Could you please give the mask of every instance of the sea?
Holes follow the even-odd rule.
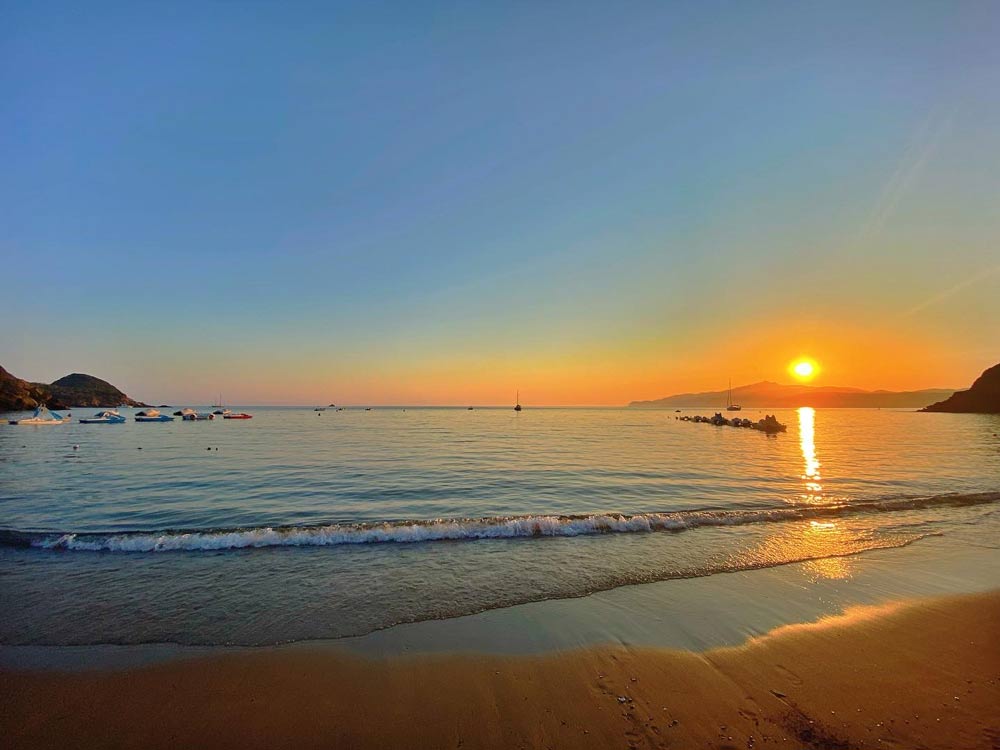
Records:
[[[95,410],[72,410],[72,424],[0,427],[0,647],[110,645],[263,646],[301,641],[351,639],[407,624],[444,620],[544,603],[646,590],[682,592],[697,581],[723,581],[716,599],[746,599],[773,571],[796,566],[795,590],[852,580],[869,560],[927,581],[946,566],[934,561],[976,550],[976,563],[950,576],[943,588],[961,589],[965,579],[995,586],[1000,535],[1000,416],[937,414],[875,409],[771,410],[788,429],[778,435],[679,420],[711,409],[666,410],[557,408],[345,408],[233,407],[253,413],[253,419],[136,424],[127,408],[125,425],[85,425],[75,421]],[[740,416],[758,420],[766,411],[746,408]]]

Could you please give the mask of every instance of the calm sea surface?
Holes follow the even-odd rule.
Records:
[[[914,545],[932,535],[993,547],[1000,536],[1000,417],[877,410],[778,410],[789,431],[772,437],[753,431],[680,422],[673,412],[618,409],[381,409],[314,412],[310,409],[252,408],[252,421],[142,423],[118,425],[0,426],[0,644],[82,644],[109,643],[261,644],[356,635],[399,623],[454,616],[535,600],[578,596],[634,583],[693,577],[811,560],[817,576],[837,576],[846,555]],[[742,415],[757,420],[764,411],[747,409]]]

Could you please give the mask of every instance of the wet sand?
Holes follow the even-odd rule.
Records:
[[[334,647],[304,646],[259,650],[169,662],[127,670],[69,672],[0,670],[0,727],[5,747],[171,747],[502,748],[757,747],[822,748],[992,748],[1000,745],[1000,592],[968,596],[928,599],[855,609],[817,623],[782,627],[745,645],[702,652],[604,647],[535,656],[434,655],[368,659]]]

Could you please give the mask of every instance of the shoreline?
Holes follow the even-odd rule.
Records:
[[[488,609],[476,613],[401,623],[359,635],[304,639],[257,645],[162,642],[46,645],[42,644],[0,644],[0,669],[23,671],[73,671],[135,668],[157,663],[270,650],[334,649],[366,657],[459,654],[513,656],[547,654],[609,646],[700,651],[745,644],[748,640],[791,624],[815,622],[859,606],[879,606],[895,601],[981,593],[995,589],[1000,563],[995,551],[957,539],[930,536],[916,544],[870,550],[850,555],[688,578],[678,578],[617,587],[584,596],[548,599]]]
[[[129,669],[71,672],[0,669],[0,726],[9,747],[64,747],[69,737],[76,747],[277,747],[594,747],[887,747],[989,748],[1000,739],[1000,724],[994,707],[1000,703],[1000,590],[987,593],[919,599],[856,608],[808,624],[784,625],[741,645],[699,651],[603,646],[539,655],[434,654],[372,657],[316,645],[197,657]]]

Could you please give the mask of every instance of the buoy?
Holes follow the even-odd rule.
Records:
[[[77,450],[79,449],[79,445],[78,444],[74,444],[76,445],[73,445],[73,450]]]

